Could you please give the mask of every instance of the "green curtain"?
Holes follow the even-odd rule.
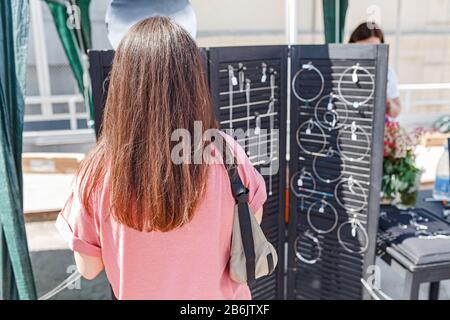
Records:
[[[22,178],[21,162],[24,107],[24,101],[23,94],[25,78],[27,39],[28,41],[29,14],[28,1],[20,0],[0,0],[0,220],[1,224],[0,241],[0,299],[36,299],[36,292],[30,258],[28,250],[23,213]]]
[[[346,14],[348,6],[348,0],[323,0],[323,11],[324,23],[325,39],[326,43],[342,43],[344,40],[344,30]],[[336,21],[337,16],[340,18]]]
[[[88,68],[87,50],[92,48],[91,29],[89,13],[90,0],[44,0],[47,4],[51,13],[60,39],[77,83],[80,93],[83,95],[85,104],[90,116],[91,122],[93,121],[93,107]],[[69,22],[68,6],[75,6],[79,8],[80,28],[74,27]]]

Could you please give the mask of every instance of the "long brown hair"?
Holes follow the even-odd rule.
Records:
[[[384,43],[385,41],[384,34],[382,30],[376,23],[372,22],[364,22],[359,25],[352,33],[349,40],[349,43],[355,43],[359,41],[367,39],[371,37],[375,37],[379,39],[380,39],[380,43]]]
[[[111,72],[108,93],[100,138],[97,145],[82,164],[79,172],[81,200],[86,208],[90,208],[90,199],[108,173],[111,213],[116,220],[134,229],[142,231],[168,231],[184,225],[192,219],[196,206],[204,193],[207,176],[207,164],[176,164],[171,161],[171,151],[176,142],[171,142],[171,134],[176,129],[187,129],[193,137],[194,121],[201,121],[204,129],[217,128],[208,87],[199,50],[195,42],[184,29],[166,17],[153,17],[139,22],[131,28],[121,42],[115,54]],[[191,151],[204,146],[205,141],[191,142]]]

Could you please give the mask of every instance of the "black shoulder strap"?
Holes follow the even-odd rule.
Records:
[[[247,278],[247,284],[250,285],[255,281],[255,253],[253,236],[249,206],[248,203],[248,189],[244,186],[238,173],[237,167],[234,166],[227,169],[231,185],[232,193],[238,207],[238,211],[240,230],[246,262]]]
[[[251,222],[250,212],[248,202],[248,194],[249,190],[245,187],[238,173],[236,157],[233,157],[233,164],[227,164],[223,150],[220,150],[218,145],[216,144],[217,149],[223,154],[222,158],[229,177],[232,193],[238,207],[238,212],[240,229],[244,252],[246,260],[247,284],[250,285],[255,281],[255,252]],[[227,144],[224,138],[223,140],[225,144]]]

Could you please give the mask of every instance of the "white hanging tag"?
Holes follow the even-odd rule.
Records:
[[[266,71],[267,73],[267,64],[263,62],[261,66],[262,66],[262,72],[261,83],[262,83],[266,82],[267,78]]]
[[[324,213],[324,205],[322,204],[318,211],[320,212],[318,213]]]
[[[259,115],[257,115],[256,118],[255,123],[256,121],[256,126],[254,132],[255,135],[259,135],[261,131],[261,119]]]
[[[356,141],[357,140],[356,129],[357,131],[356,123],[353,121],[351,125],[351,139],[352,141]]]
[[[351,233],[352,237],[356,237],[356,225],[352,225]]]
[[[333,93],[330,93],[330,95],[327,106],[328,111],[332,110],[334,105],[333,104]]]
[[[331,124],[331,128],[332,126],[334,128],[336,124],[336,120],[334,117]]]
[[[238,85],[238,81],[236,77],[234,75],[232,78],[232,85],[234,86]]]
[[[311,133],[311,129],[308,127],[306,130],[306,134],[310,135]]]
[[[358,80],[357,70],[355,69],[352,74],[352,82],[354,83],[358,83],[359,79]]]
[[[297,180],[297,185],[300,187],[304,186],[303,185],[303,181],[301,177]]]

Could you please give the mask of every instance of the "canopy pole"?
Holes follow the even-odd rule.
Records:
[[[297,42],[298,24],[297,19],[298,1],[296,0],[285,0],[285,14],[286,18],[285,33],[287,43],[291,45],[291,44],[295,44]]]

